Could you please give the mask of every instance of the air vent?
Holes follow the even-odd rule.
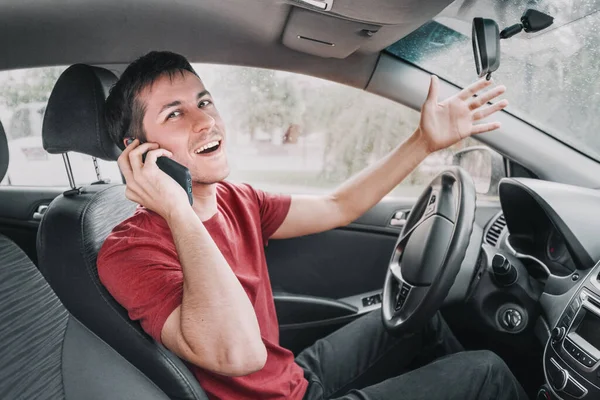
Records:
[[[501,213],[492,224],[487,232],[485,236],[485,242],[493,246],[496,246],[503,230],[506,226],[505,216]]]

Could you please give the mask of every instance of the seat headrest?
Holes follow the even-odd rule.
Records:
[[[1,122],[0,123],[0,181],[3,180],[7,171],[9,162],[9,153],[7,137]]]
[[[111,72],[103,68],[80,64],[74,64],[62,73],[55,85],[49,99],[44,118],[42,131],[43,145],[44,149],[52,154],[63,153],[70,151],[82,153],[109,161],[117,159],[121,151],[111,139],[106,129],[103,116],[105,100],[112,85],[117,81],[117,77]]]

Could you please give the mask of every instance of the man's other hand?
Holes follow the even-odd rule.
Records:
[[[118,165],[125,178],[127,187],[125,193],[127,198],[157,213],[168,220],[174,212],[184,210],[190,206],[187,195],[183,189],[175,180],[158,168],[156,161],[160,156],[173,157],[168,150],[162,149],[155,143],[147,143],[141,144],[137,139],[128,145],[118,159]],[[145,162],[142,161],[142,155],[147,152]]]
[[[418,131],[427,145],[429,153],[448,147],[469,136],[494,130],[500,127],[499,122],[482,123],[478,124],[477,122],[508,106],[508,100],[503,100],[488,106],[487,103],[504,93],[506,89],[503,85],[495,87],[480,95],[474,96],[491,85],[492,81],[481,79],[465,88],[455,95],[441,102],[438,102],[439,80],[436,76],[432,76],[428,96],[422,107],[421,118]]]

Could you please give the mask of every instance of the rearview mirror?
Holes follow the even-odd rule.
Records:
[[[477,74],[480,78],[485,76],[488,81],[491,77],[491,74],[499,68],[500,64],[500,39],[508,39],[524,30],[525,32],[530,33],[538,32],[552,25],[553,21],[553,17],[536,10],[528,9],[522,16],[519,23],[510,26],[499,32],[499,28],[497,24],[494,20],[477,17],[473,19],[472,28],[472,41],[474,57]]]
[[[498,25],[494,20],[481,18],[478,17],[473,19],[472,30],[472,40],[473,50],[477,74],[480,78],[485,76],[489,81],[492,72],[496,71],[500,65],[500,35]]]
[[[501,155],[484,146],[475,146],[459,151],[454,154],[452,164],[459,166],[467,171],[472,177],[475,184],[476,193],[490,196],[498,196],[498,182],[505,176],[504,161]]]

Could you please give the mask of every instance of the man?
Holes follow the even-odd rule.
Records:
[[[141,205],[133,216],[116,227],[104,244],[98,258],[99,275],[104,285],[153,338],[190,363],[192,370],[211,399],[359,399],[511,399],[525,398],[522,390],[500,359],[488,352],[458,353],[403,375],[396,376],[414,365],[462,349],[438,315],[424,330],[401,340],[387,335],[377,312],[355,321],[301,353],[295,361],[291,352],[279,346],[278,326],[263,248],[269,239],[289,238],[328,230],[350,223],[382,199],[430,153],[448,146],[472,134],[497,129],[498,123],[477,125],[473,123],[507,106],[506,100],[480,108],[506,90],[501,85],[476,98],[472,95],[490,84],[482,80],[442,103],[437,103],[438,79],[432,76],[428,99],[423,107],[421,122],[413,135],[382,160],[343,184],[330,195],[318,197],[275,195],[224,181],[229,172],[226,155],[227,139],[225,128],[209,92],[184,57],[168,52],[152,52],[131,64],[111,91],[106,106],[106,124],[115,141],[126,146],[118,162],[127,183],[126,196]],[[167,156],[186,166],[192,174],[194,203],[190,207],[185,191],[155,165],[159,156]]]

